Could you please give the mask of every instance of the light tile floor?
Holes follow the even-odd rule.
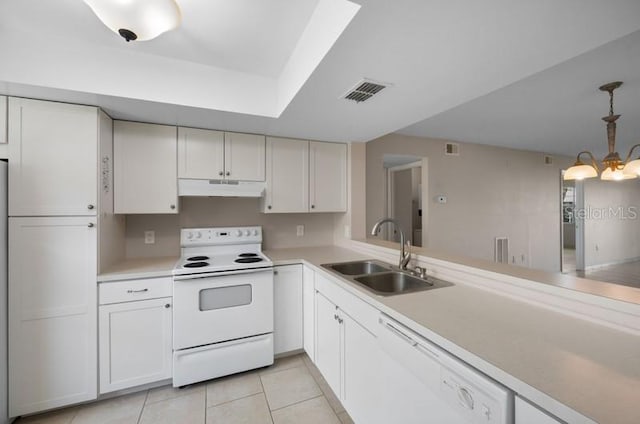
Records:
[[[308,356],[302,354],[276,360],[273,366],[197,384],[179,390],[167,386],[19,419],[15,424],[294,424],[354,424],[339,401]]]

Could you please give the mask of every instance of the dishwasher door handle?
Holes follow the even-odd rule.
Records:
[[[412,346],[416,346],[417,342],[412,338],[396,327],[390,323],[385,321],[384,323],[382,319],[380,319],[380,323],[384,325],[386,329],[387,329]]]

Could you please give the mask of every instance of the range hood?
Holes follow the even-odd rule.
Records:
[[[266,186],[265,182],[240,181],[228,180],[189,179],[178,179],[178,196],[185,196],[232,197],[262,197]]]

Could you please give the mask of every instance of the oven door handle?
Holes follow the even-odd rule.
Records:
[[[193,280],[198,279],[232,275],[260,273],[261,272],[273,272],[273,266],[267,266],[269,267],[254,268],[241,270],[227,271],[205,273],[182,275],[174,275],[173,279],[176,281]]]

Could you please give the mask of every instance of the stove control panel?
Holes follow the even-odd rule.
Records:
[[[262,230],[260,226],[252,227],[227,227],[205,228],[190,228],[181,230],[181,246],[212,245],[219,245],[254,244],[262,242]]]

